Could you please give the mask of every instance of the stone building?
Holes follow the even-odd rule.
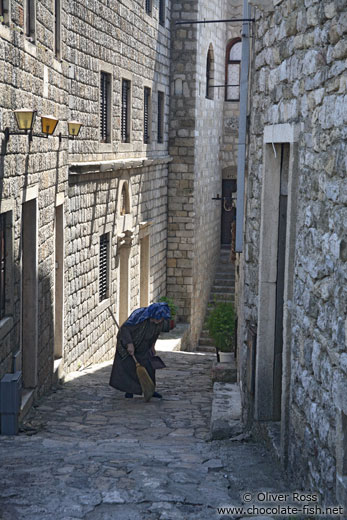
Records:
[[[226,18],[238,12],[238,2],[190,0],[184,4],[167,0],[143,0],[125,4],[105,0],[80,2],[25,0],[0,0],[0,86],[1,90],[0,125],[0,221],[1,253],[0,380],[6,373],[23,371],[23,405],[49,389],[53,381],[64,373],[114,356],[116,328],[110,310],[121,324],[135,307],[146,305],[166,294],[173,297],[179,309],[178,320],[190,322],[192,349],[196,345],[203,320],[220,246],[221,205],[211,198],[222,192],[222,176],[235,179],[235,119],[238,109],[238,90],[234,88],[232,99],[225,102],[226,67],[233,69],[233,78],[238,81],[239,61],[226,65],[226,52],[239,40],[240,30],[238,26],[193,24],[182,26],[176,25],[177,21]],[[15,111],[24,108],[35,111],[37,115],[33,128],[26,137],[16,130]],[[46,114],[59,121],[54,134],[48,137],[40,127],[40,117]],[[68,139],[68,121],[81,121],[82,128],[77,138]],[[223,124],[228,129],[223,140]]]
[[[184,3],[173,2],[172,17],[171,92],[169,153],[172,158],[169,168],[167,291],[178,303],[180,315],[191,324],[191,347],[195,348],[201,330],[221,244],[221,230],[222,206],[212,198],[222,194],[222,179],[236,179],[234,144],[237,130],[239,91],[237,85],[229,93],[229,98],[226,102],[226,53],[230,51],[232,44],[240,41],[240,24],[235,26],[224,23],[177,25],[177,22],[188,20],[199,22],[203,20],[224,20],[240,13],[240,2],[221,1],[211,2],[192,0]],[[238,67],[237,63],[233,78],[235,82],[239,82]],[[231,219],[225,226],[230,235]]]
[[[6,373],[21,370],[23,378],[23,405],[46,391],[61,373],[113,356],[117,329],[108,310],[122,323],[133,308],[148,304],[166,293],[168,143],[168,125],[170,54],[170,2],[135,2],[126,6],[115,1],[46,2],[0,1],[0,50],[1,126],[0,199],[1,263],[0,378]],[[14,111],[24,107],[38,111],[32,139],[24,135],[8,135],[16,130]],[[39,117],[51,113],[59,122],[54,135],[44,139],[39,127]],[[78,120],[83,126],[77,139],[67,139],[67,121]]]
[[[305,489],[318,491],[327,503],[347,506],[347,374],[346,313],[347,261],[346,130],[346,52],[347,13],[345,1],[315,0],[251,0],[255,14],[250,76],[248,169],[243,254],[240,259],[239,303],[239,364],[245,422],[274,440],[276,450],[288,470]]]

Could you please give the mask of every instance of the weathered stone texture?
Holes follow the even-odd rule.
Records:
[[[293,301],[289,302],[292,326],[289,434],[289,467],[304,486],[312,487],[322,493],[326,501],[335,500],[337,454],[336,449],[337,440],[342,434],[337,419],[345,411],[336,394],[347,392],[347,375],[343,361],[346,350],[346,321],[347,282],[345,249],[347,212],[346,177],[347,156],[346,137],[346,56],[345,35],[347,28],[344,2],[314,1],[303,2],[284,0],[277,3],[275,10],[263,14],[257,10],[251,85],[249,171],[244,263],[244,276],[245,284],[243,292],[245,323],[240,341],[240,356],[245,359],[246,348],[245,344],[248,325],[257,321],[258,309],[259,226],[260,222],[264,126],[280,123],[303,124],[298,143],[298,213],[296,221],[296,234]],[[245,381],[245,363],[241,369]]]
[[[0,377],[14,369],[13,356],[20,352],[15,365],[20,368],[22,363],[21,344],[21,324],[22,306],[21,297],[22,219],[22,204],[31,188],[37,187],[38,233],[37,249],[38,253],[37,281],[38,285],[38,301],[30,304],[37,305],[38,327],[38,343],[37,392],[42,393],[50,387],[53,373],[53,346],[54,342],[53,319],[54,253],[54,211],[56,194],[64,190],[67,179],[67,143],[63,141],[59,146],[58,137],[43,139],[33,137],[31,144],[26,136],[12,136],[6,145],[2,132],[0,138],[1,155],[0,172],[0,211],[8,212],[9,240],[13,247],[7,265],[11,272],[6,291],[7,302],[6,311],[7,318],[0,323]],[[66,62],[61,63],[56,60],[53,51],[53,33],[54,21],[53,12],[38,1],[37,10],[35,45],[23,35],[23,3],[11,2],[11,25],[0,24],[0,89],[2,93],[0,115],[1,128],[17,129],[12,110],[28,107],[38,111],[38,115],[51,114],[61,120],[56,131],[66,133],[66,121],[68,117],[68,67]],[[36,133],[41,131],[39,117],[33,127]],[[65,35],[65,21],[63,21],[62,30]]]
[[[220,205],[211,199],[221,192],[221,156],[223,124],[224,89],[210,89],[210,99],[206,99],[206,66],[208,50],[212,49],[213,60],[212,69],[212,85],[224,85],[225,75],[225,27],[221,26],[217,32],[213,25],[174,26],[172,30],[172,56],[171,71],[172,83],[170,121],[170,154],[173,158],[170,168],[169,177],[168,269],[168,292],[176,301],[179,307],[179,318],[185,320],[190,319],[192,324],[191,334],[192,346],[195,346],[202,326],[220,244]],[[215,3],[195,2],[173,4],[173,21],[192,19],[221,19],[226,16],[227,6],[225,2]]]
[[[1,159],[0,168],[1,212],[11,211],[13,249],[11,282],[8,288],[7,319],[0,324],[0,376],[13,370],[13,355],[21,350],[21,308],[22,204],[31,188],[37,189],[38,211],[37,231],[38,269],[38,344],[37,391],[42,394],[52,383],[54,353],[55,263],[55,208],[57,201],[64,202],[65,245],[64,286],[64,360],[66,371],[113,355],[115,330],[107,309],[98,309],[98,237],[103,225],[109,226],[112,240],[110,302],[117,315],[119,274],[117,251],[122,232],[133,227],[132,245],[129,262],[129,312],[139,305],[139,230],[147,221],[150,238],[149,298],[154,300],[166,293],[166,278],[168,136],[170,20],[170,2],[166,2],[166,20],[164,26],[158,24],[158,7],[154,2],[151,16],[146,14],[144,2],[131,2],[126,5],[115,2],[88,0],[84,2],[62,2],[61,26],[61,61],[54,56],[54,3],[36,2],[35,33],[32,39],[22,35],[26,17],[23,2],[11,1],[10,24],[0,24],[0,85],[2,96],[0,115],[1,128],[16,128],[12,110],[28,106],[38,110],[38,114],[52,114],[60,120],[56,133],[67,135],[67,120],[78,120],[84,123],[79,138],[74,141],[63,139],[60,144],[57,136],[47,139],[33,138],[31,144],[24,136],[12,136],[6,146],[0,132]],[[108,144],[100,143],[100,69],[112,75],[111,112],[112,139]],[[121,79],[131,79],[131,143],[120,143]],[[119,218],[119,180],[130,179],[132,214],[129,222]],[[143,143],[143,101],[144,85],[152,89],[150,143]],[[163,143],[157,143],[158,90],[164,93]],[[76,171],[84,165],[83,180],[76,179]],[[37,120],[34,131],[41,131]]]
[[[68,295],[66,334],[67,344],[65,362],[67,371],[74,370],[83,365],[108,359],[114,355],[116,328],[109,311],[111,309],[119,321],[119,308],[121,304],[119,290],[120,235],[124,232],[120,227],[121,218],[118,197],[119,186],[123,179],[128,179],[130,185],[131,203],[130,224],[124,228],[132,232],[131,247],[129,257],[129,312],[140,305],[140,269],[139,238],[140,222],[151,222],[150,231],[150,301],[155,301],[166,292],[166,243],[167,225],[166,210],[167,182],[167,164],[163,164],[139,169],[121,170],[112,174],[94,174],[94,181],[84,182],[84,174],[70,179],[69,198],[70,219],[67,235]],[[106,303],[99,301],[99,234],[110,232],[110,262],[109,297]]]

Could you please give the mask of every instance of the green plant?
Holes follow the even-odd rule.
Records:
[[[235,312],[233,304],[230,302],[222,302],[216,303],[216,301],[214,307],[210,312],[207,323],[210,336],[212,337],[218,350],[224,352],[231,352],[234,348],[235,318]]]
[[[162,302],[167,303],[170,309],[171,317],[171,319],[174,319],[176,315],[177,311],[177,307],[172,299],[165,296],[164,296],[159,299],[159,302]]]

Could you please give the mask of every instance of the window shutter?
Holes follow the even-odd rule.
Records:
[[[164,96],[163,92],[158,92],[158,143],[162,143],[163,141],[163,125],[164,105]]]
[[[0,0],[0,16],[4,16],[4,11],[3,0]]]
[[[159,23],[164,26],[165,24],[165,0],[159,0]]]
[[[210,83],[211,69],[211,58],[210,53],[209,51],[207,56],[206,73],[206,98],[209,98]]]
[[[6,223],[5,214],[1,214],[0,217],[0,319],[4,317],[5,313],[5,293],[6,271]]]
[[[149,141],[149,106],[150,94],[150,90],[147,86],[144,89],[144,132],[143,130],[144,136],[144,143],[148,143]]]
[[[100,241],[99,264],[99,301],[106,299],[107,295],[107,285],[108,279],[107,275],[108,269],[108,245],[109,241],[108,234],[104,234],[100,236]]]
[[[151,14],[151,0],[145,0],[145,9],[147,14]]]
[[[129,142],[129,101],[130,85],[130,81],[123,79],[122,84],[122,96],[121,119],[121,136],[122,142]]]
[[[101,72],[100,97],[100,130],[101,142],[107,142],[109,136],[108,105],[108,93],[110,81],[109,80],[109,76],[106,72]]]

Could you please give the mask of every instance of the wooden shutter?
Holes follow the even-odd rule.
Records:
[[[6,272],[6,221],[5,214],[1,214],[0,217],[0,319],[4,317],[5,313],[5,294]]]
[[[207,56],[206,73],[206,98],[209,98],[210,83],[211,69],[211,58],[210,53],[209,51]]]
[[[101,142],[108,142],[109,136],[109,109],[108,105],[109,101],[109,91],[110,79],[109,74],[105,73],[106,72],[101,72],[100,93],[100,132]]]
[[[150,90],[147,86],[144,89],[144,129],[143,133],[144,137],[144,143],[148,143],[149,141],[149,121],[150,113],[149,109],[150,101]]]
[[[164,111],[164,96],[163,92],[158,92],[158,143],[162,143],[163,141],[163,131]]]
[[[0,16],[4,16],[4,9],[3,0],[0,0]]]
[[[108,245],[109,241],[108,234],[104,234],[100,236],[100,241],[99,264],[99,301],[106,299],[107,295],[108,275],[107,277],[108,269]]]
[[[152,8],[151,4],[152,0],[145,0],[145,9],[147,14],[151,14],[151,6]]]
[[[165,25],[165,0],[159,0],[159,22],[161,25]]]
[[[130,81],[122,79],[122,96],[121,119],[121,136],[122,142],[129,142],[129,117],[130,85]]]

